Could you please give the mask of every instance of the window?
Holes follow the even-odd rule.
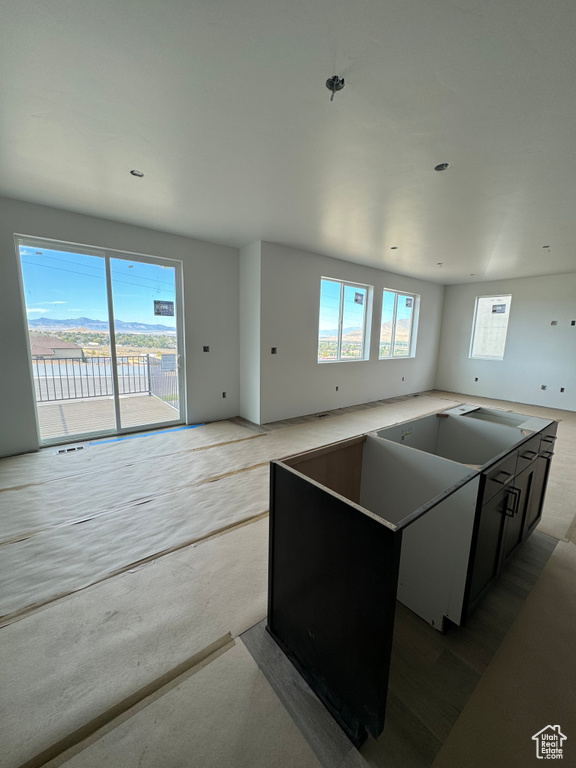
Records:
[[[414,322],[415,312],[420,296],[384,289],[383,294],[382,313],[380,334],[379,359],[385,359],[414,356]]]
[[[326,278],[321,279],[318,348],[318,362],[357,360],[367,359],[366,319],[368,302],[370,297],[370,287]]]
[[[511,302],[511,295],[495,297],[477,297],[476,301],[470,354],[471,358],[494,360],[503,360]]]

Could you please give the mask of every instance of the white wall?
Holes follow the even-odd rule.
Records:
[[[97,218],[31,204],[0,198],[0,324],[2,343],[0,383],[0,456],[32,450],[38,447],[34,402],[27,351],[25,314],[19,289],[18,266],[14,243],[15,233],[181,260],[183,264],[184,281],[186,370],[188,391],[187,404],[187,423],[235,417],[239,411],[239,301],[238,296],[239,274],[238,253],[236,249]],[[210,353],[203,353],[202,345],[210,345]]]
[[[260,345],[261,321],[261,244],[258,242],[240,249],[240,392],[240,412],[243,417],[255,423],[260,423]]]
[[[446,289],[436,387],[445,390],[569,410],[576,410],[576,326],[570,326],[571,321],[576,319],[576,273],[465,285],[450,286]],[[512,301],[504,359],[500,361],[469,359],[469,351],[476,296],[512,294]],[[554,327],[550,324],[554,320],[559,322]],[[548,385],[546,390],[541,390],[541,385]]]
[[[260,385],[261,423],[425,390],[434,387],[444,287],[418,280],[267,242],[261,242],[261,358]],[[369,360],[318,364],[317,358],[320,282],[322,276],[367,284],[374,286],[373,321]],[[384,287],[414,292],[421,295],[420,318],[415,358],[379,361],[378,355],[382,292]],[[270,349],[277,346],[277,355],[272,355]]]

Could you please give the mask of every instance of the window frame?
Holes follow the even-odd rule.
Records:
[[[369,304],[371,310],[371,305],[373,286],[365,284],[323,276],[321,276],[320,283],[319,312],[318,318],[317,361],[320,364],[334,363],[363,362],[369,360],[370,354],[370,328],[368,327],[369,313]],[[344,307],[344,292],[346,287],[354,289],[362,289],[366,291],[364,304],[363,319],[362,357],[341,357]],[[337,283],[340,287],[337,338],[337,355],[336,359],[323,359],[319,357],[319,349],[320,339],[319,335],[320,327],[320,319],[322,307],[322,284],[324,281]]]
[[[507,340],[509,323],[511,311],[511,306],[512,294],[502,294],[496,295],[493,294],[489,295],[475,296],[474,312],[472,326],[472,330],[469,349],[469,359],[491,361],[503,361],[504,359]],[[479,303],[481,299],[488,299],[495,303],[498,300],[506,300],[508,308],[505,336],[501,356],[490,356],[474,354],[474,344],[476,336],[478,316]]]
[[[383,361],[386,360],[398,359],[403,360],[415,357],[415,346],[416,342],[415,325],[421,297],[417,294],[406,291],[388,288],[383,288],[382,293],[382,309],[380,315],[380,329],[378,343],[378,359]],[[413,299],[413,304],[411,316],[408,347],[408,355],[398,355],[394,354],[397,320],[398,296],[403,296]],[[389,355],[381,355],[382,336],[381,338],[382,316],[384,305],[384,297],[385,293],[390,293],[394,294],[394,302],[392,322],[392,330]]]

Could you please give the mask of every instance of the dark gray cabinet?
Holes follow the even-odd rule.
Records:
[[[527,513],[523,536],[523,541],[530,535],[541,519],[546,489],[557,435],[558,422],[551,422],[540,433],[540,442],[538,456],[536,459],[535,474],[535,488],[539,489],[540,493],[534,493],[532,497],[532,502]]]
[[[533,531],[540,521],[541,517],[545,491],[547,484],[549,468],[551,459],[540,455],[535,461],[533,471],[533,478],[534,490],[531,492],[527,507],[524,525],[523,540],[525,540]]]
[[[401,533],[381,523],[377,518],[359,513],[353,506],[330,494],[304,476],[274,461],[271,466],[271,483],[273,502],[270,519],[269,601],[267,629],[355,745],[361,745],[369,732],[377,736],[383,730],[392,642],[401,541]]]
[[[515,477],[507,492],[509,498],[504,511],[503,520],[502,544],[500,554],[500,570],[522,540],[522,532],[528,503],[532,490],[533,473],[527,469]]]
[[[397,598],[433,625],[441,628],[445,616],[460,623],[479,479],[477,471],[367,434],[271,463],[269,580],[267,629],[351,739],[358,746],[369,733],[377,737],[383,728],[395,611]]]
[[[540,521],[557,427],[557,422],[547,422],[538,433],[528,438],[524,438],[517,448],[483,471],[480,483],[475,527],[471,551],[468,584],[464,612],[466,620],[471,616],[486,590],[499,575],[508,560],[520,544],[528,538]]]
[[[528,537],[540,520],[557,427],[553,421],[483,408],[462,406],[271,463],[269,594],[267,629],[357,746],[369,733],[377,737],[383,728],[396,599],[400,601],[440,631],[449,623],[463,625],[516,548]]]
[[[467,611],[467,616],[471,615],[473,610],[484,591],[499,572],[500,558],[500,550],[502,537],[503,523],[507,511],[510,507],[510,494],[508,490],[502,490],[482,505],[477,515],[477,526],[476,541],[474,547],[474,562],[470,572],[470,589],[467,604],[471,607]]]

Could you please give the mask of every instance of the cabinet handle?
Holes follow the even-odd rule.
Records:
[[[504,510],[505,514],[509,517],[514,517],[517,513],[519,509],[519,504],[521,492],[518,488],[514,487],[510,487],[507,491],[507,498]],[[512,507],[510,510],[508,503],[511,494],[513,499]]]
[[[542,439],[543,442],[554,443],[554,442],[557,438],[557,436],[544,436]]]
[[[549,459],[550,458],[554,455],[553,451],[551,450],[544,450],[541,455],[545,458]]]
[[[501,480],[497,479],[497,475],[493,478],[492,478],[494,482],[504,485],[512,478],[512,474],[507,472],[503,470],[501,470],[496,474],[499,475],[505,475],[507,479]]]
[[[521,456],[521,458],[523,458],[531,460],[538,455],[538,452],[531,450],[526,450]],[[531,457],[527,454],[532,454],[532,456]]]

